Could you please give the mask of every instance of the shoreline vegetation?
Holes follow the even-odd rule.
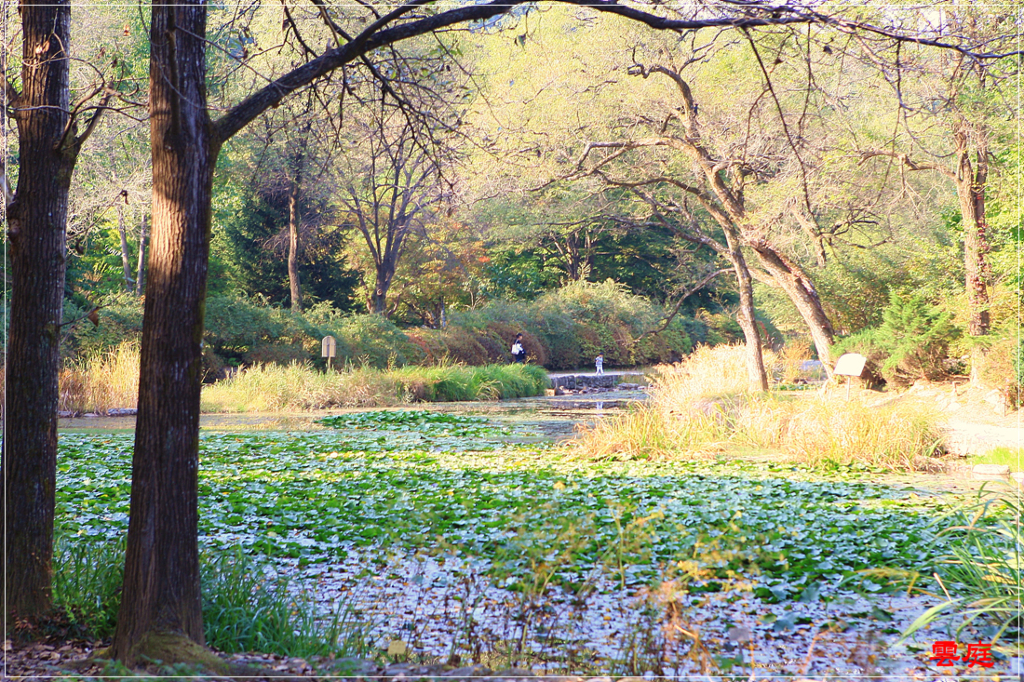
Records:
[[[728,456],[732,452],[753,450],[776,453],[816,467],[829,468],[857,465],[882,469],[907,471],[927,469],[932,458],[942,454],[937,413],[901,402],[850,400],[833,393],[795,397],[773,391],[761,394],[748,392],[742,345],[724,345],[713,347],[700,346],[681,363],[657,367],[648,402],[627,413],[610,417],[584,430],[576,445],[581,456],[591,460],[683,460]],[[790,377],[800,358],[765,352],[765,364],[776,377]]]
[[[426,402],[484,401],[543,395],[548,383],[547,372],[536,365],[490,365],[475,367],[446,363],[430,367],[410,366],[379,370],[369,367],[348,367],[337,371],[319,372],[307,364],[293,363],[287,366],[257,365],[240,371],[230,378],[204,387],[201,404],[202,412],[259,412],[289,410],[315,410],[336,407],[384,407]]]
[[[445,328],[401,327],[380,314],[346,314],[326,304],[316,304],[300,313],[272,306],[256,298],[215,296],[208,303],[203,341],[204,411],[253,411],[361,406],[389,406],[410,402],[502,399],[542,394],[547,385],[545,370],[558,371],[593,366],[594,357],[602,353],[608,369],[656,365],[683,357],[696,345],[728,343],[738,338],[738,327],[727,315],[699,310],[697,315],[677,315],[664,322],[668,313],[658,304],[628,292],[621,284],[609,282],[573,282],[530,301],[495,300],[475,309],[452,311]],[[139,299],[117,294],[105,300],[100,325],[76,326],[61,345],[65,363],[60,376],[60,411],[83,413],[136,406],[142,310]],[[510,343],[520,333],[530,369],[510,371]],[[335,339],[336,354],[331,373],[321,355],[321,340],[328,335]],[[65,313],[72,319],[79,313],[71,306]]]
[[[432,366],[410,366],[379,369],[367,366],[349,366],[325,372],[317,369],[306,362],[293,362],[287,365],[257,364],[240,370],[228,378],[203,387],[201,407],[202,413],[233,413],[318,410],[343,407],[389,407],[426,402],[485,401],[542,395],[549,384],[546,369],[535,365],[489,365],[474,367],[448,362]],[[60,375],[60,410],[64,412],[106,414],[110,409],[135,408],[138,394],[138,345],[126,342],[110,353],[65,368]]]

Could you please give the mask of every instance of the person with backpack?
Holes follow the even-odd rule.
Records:
[[[526,353],[522,343],[522,333],[518,333],[512,343],[510,352],[514,363],[524,363],[526,358]]]

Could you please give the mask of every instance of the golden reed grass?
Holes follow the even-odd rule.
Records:
[[[743,346],[719,346],[699,348],[681,364],[657,367],[648,403],[625,415],[613,417],[582,430],[575,448],[586,458],[653,459],[690,458],[731,449],[762,449],[817,466],[834,466],[860,463],[880,468],[908,470],[937,451],[939,441],[933,413],[892,400],[877,406],[861,400],[847,400],[842,392],[823,395],[816,392],[797,397],[766,393],[749,393]],[[796,362],[796,351],[791,356],[780,358],[766,352],[765,366],[783,370]]]
[[[137,342],[126,341],[111,350],[85,360],[70,363],[61,370],[59,377],[59,410],[83,413],[103,413],[112,408],[135,408],[137,403],[140,354]]]

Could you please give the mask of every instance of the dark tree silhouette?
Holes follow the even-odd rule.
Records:
[[[79,153],[112,95],[105,86],[97,87],[91,96],[102,95],[97,107],[84,106],[93,98],[87,95],[75,108],[70,103],[70,0],[57,0],[47,3],[21,3],[22,61],[20,92],[4,78],[5,112],[12,114],[18,128],[19,166],[17,189],[6,208],[12,277],[9,336],[6,361],[6,428],[3,439],[2,472],[6,502],[3,509],[7,611],[29,621],[45,614],[53,607],[51,587],[56,468],[59,350],[66,268],[66,230],[70,182]],[[80,133],[79,121],[88,116]]]

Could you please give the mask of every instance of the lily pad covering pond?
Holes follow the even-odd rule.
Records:
[[[207,551],[238,547],[289,570],[320,578],[322,591],[339,600],[342,592],[323,581],[340,567],[358,565],[365,577],[395,575],[408,582],[417,571],[393,570],[396,557],[417,557],[439,570],[454,561],[465,570],[459,575],[518,597],[520,630],[525,633],[528,612],[541,615],[543,598],[584,601],[601,591],[621,610],[642,594],[653,594],[667,585],[687,599],[706,594],[739,595],[764,605],[827,603],[843,595],[882,593],[888,580],[861,571],[888,567],[930,574],[936,557],[949,550],[930,522],[955,500],[904,486],[890,487],[851,480],[809,480],[809,472],[778,463],[586,463],[571,457],[565,449],[503,444],[525,434],[523,428],[485,418],[418,411],[386,411],[343,415],[322,420],[330,429],[313,432],[231,434],[203,433],[200,445],[200,535]],[[64,434],[60,442],[58,524],[69,534],[115,538],[127,532],[131,435]],[[644,627],[661,627],[662,612]]]

